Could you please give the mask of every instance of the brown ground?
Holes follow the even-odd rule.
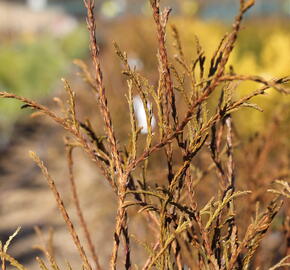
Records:
[[[39,269],[35,262],[35,256],[40,253],[32,247],[40,242],[34,231],[34,226],[40,226],[45,232],[50,226],[55,230],[54,245],[60,266],[67,259],[76,269],[80,269],[78,256],[64,225],[55,203],[53,196],[40,172],[28,155],[29,150],[35,151],[44,161],[57,184],[73,220],[77,220],[71,202],[64,148],[62,144],[63,133],[59,129],[52,125],[50,121],[43,118],[39,119],[27,119],[16,125],[10,144],[0,154],[0,181],[1,185],[0,194],[0,239],[4,242],[19,225],[23,228],[11,245],[8,252],[31,269]],[[114,224],[114,212],[115,208],[114,199],[106,184],[96,172],[95,167],[80,151],[76,149],[76,179],[81,203],[96,245],[97,250],[101,249],[102,253],[101,263],[108,262],[112,241],[111,237]]]

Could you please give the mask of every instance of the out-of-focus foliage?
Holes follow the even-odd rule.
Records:
[[[74,58],[81,58],[86,56],[88,52],[88,48],[87,44],[88,40],[88,36],[87,31],[85,26],[81,26],[77,28],[72,32],[62,39],[60,44],[62,51],[63,54],[66,55],[68,61],[70,61]]]
[[[70,72],[70,66],[73,58],[85,57],[87,53],[87,36],[85,27],[79,27],[65,37],[57,39],[45,35],[39,36],[26,35],[13,39],[4,40],[0,46],[0,87],[1,91],[10,91],[16,94],[28,96],[32,98],[41,98],[46,96],[55,86],[61,77]],[[19,114],[19,104],[12,101],[6,101],[0,100],[0,123],[6,127],[6,124],[11,123]]]
[[[247,27],[241,34],[237,49],[234,53],[232,61],[238,73],[245,74],[252,74],[261,75],[270,79],[274,77],[285,76],[290,73],[290,68],[289,64],[290,60],[290,30],[286,22],[283,24],[269,21],[265,23],[265,27],[262,27],[262,22],[258,22],[255,27]],[[265,109],[264,113],[247,109],[246,108],[244,114],[238,114],[237,117],[241,117],[240,122],[245,132],[250,133],[256,132],[259,128],[266,127],[266,123],[279,108],[289,108],[290,100],[288,96],[282,97],[274,91],[270,91],[268,97],[257,97],[254,101],[263,109]],[[253,83],[242,84],[240,95],[245,95],[253,89],[254,85]],[[286,117],[288,124],[290,119]],[[287,109],[283,112],[287,114]],[[255,31],[258,28],[262,30]]]

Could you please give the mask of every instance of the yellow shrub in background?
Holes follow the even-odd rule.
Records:
[[[248,51],[241,57],[239,57],[239,45],[234,53],[232,61],[238,73],[245,74],[254,74],[262,76],[268,79],[285,76],[290,73],[290,32],[276,25],[272,28],[269,24],[269,27],[264,27],[267,29],[261,38],[255,42],[260,42],[261,46],[260,50],[258,54],[252,51]],[[279,110],[280,110],[289,115],[289,110],[290,100],[289,96],[282,96],[270,88],[266,97],[259,97],[254,100],[262,109],[266,109],[264,113],[262,113],[248,109],[242,115],[240,122],[244,132],[248,134],[254,133],[262,127],[267,128],[267,123],[270,118],[274,117],[275,114],[279,114]],[[239,96],[246,94],[252,90],[254,85],[253,83],[245,83],[240,88]],[[249,39],[258,39],[254,36],[248,36]],[[289,116],[287,123],[281,123],[286,125],[289,124]]]
[[[285,75],[289,74],[290,68],[290,33],[285,31],[281,31],[280,29],[277,29],[268,36],[266,42],[265,40],[265,45],[261,53],[262,61],[261,70],[272,75],[277,76]]]

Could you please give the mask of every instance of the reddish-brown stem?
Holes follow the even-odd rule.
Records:
[[[69,173],[69,177],[72,194],[73,201],[75,205],[77,213],[81,227],[83,230],[87,243],[88,246],[95,264],[97,270],[101,270],[102,269],[100,265],[99,261],[94,245],[92,241],[90,231],[89,233],[88,227],[83,214],[80,204],[79,198],[77,193],[77,189],[74,177],[73,166],[74,165],[72,153],[73,151],[73,147],[69,146],[67,146],[67,157]]]

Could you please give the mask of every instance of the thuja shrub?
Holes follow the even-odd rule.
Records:
[[[212,56],[208,60],[197,38],[195,46],[196,56],[193,60],[185,55],[177,27],[171,26],[176,54],[169,56],[166,45],[166,30],[170,13],[170,8],[160,9],[160,0],[150,0],[156,31],[156,38],[158,42],[157,63],[158,84],[152,83],[130,65],[127,55],[114,43],[115,49],[123,67],[123,75],[127,80],[126,94],[128,117],[128,137],[117,138],[113,123],[112,114],[103,78],[99,48],[96,37],[96,24],[94,16],[94,0],[85,0],[91,54],[92,70],[82,61],[76,61],[81,70],[81,75],[90,87],[95,97],[99,115],[103,121],[103,130],[95,131],[93,124],[88,120],[81,119],[76,111],[77,98],[70,83],[63,79],[68,101],[63,103],[66,112],[62,115],[58,114],[47,107],[29,99],[5,92],[0,92],[0,97],[20,100],[25,104],[21,107],[35,110],[34,115],[46,115],[63,128],[67,134],[65,141],[71,189],[80,224],[85,236],[84,244],[80,239],[57,187],[43,162],[34,152],[30,152],[30,156],[40,168],[54,196],[58,207],[82,261],[84,269],[108,269],[98,262],[103,252],[96,250],[79,202],[73,171],[73,148],[81,148],[87,154],[107,181],[118,201],[111,259],[108,263],[112,269],[249,269],[253,264],[254,257],[273,220],[282,207],[284,199],[290,199],[290,189],[286,179],[277,179],[275,187],[264,186],[264,192],[272,193],[271,201],[261,211],[258,206],[251,213],[252,219],[248,218],[249,213],[242,212],[240,201],[247,201],[252,191],[239,189],[236,182],[239,164],[235,164],[236,140],[232,114],[244,107],[260,110],[259,106],[251,102],[254,97],[263,95],[270,89],[274,89],[283,95],[290,94],[287,87],[290,77],[267,79],[260,76],[237,74],[234,68],[228,65],[229,58],[235,46],[245,13],[254,5],[254,0],[240,0],[239,10],[231,29],[221,40]],[[132,235],[130,231],[130,217],[133,213],[142,216],[146,222],[148,235],[145,240]],[[199,186],[208,185],[204,180],[211,171],[216,183],[212,198],[205,202],[198,197]],[[6,252],[13,236],[5,245],[1,245],[0,254],[4,270],[7,261],[18,269],[26,269]],[[51,249],[43,249],[48,261],[37,258],[41,269],[59,269]],[[257,88],[247,95],[236,98],[235,91],[245,81],[257,82]],[[208,167],[200,169],[194,162],[204,152],[209,153]],[[145,249],[148,255],[142,263],[134,260],[135,249]],[[144,123],[140,126],[136,104],[136,96],[142,105],[144,112]],[[290,266],[286,248],[284,256],[272,269]],[[284,236],[289,238],[289,217],[285,216]],[[259,195],[249,200],[254,204],[258,202]],[[263,163],[257,159],[257,168],[263,167]],[[120,254],[121,245],[125,252]],[[139,244],[132,245],[132,239]]]

